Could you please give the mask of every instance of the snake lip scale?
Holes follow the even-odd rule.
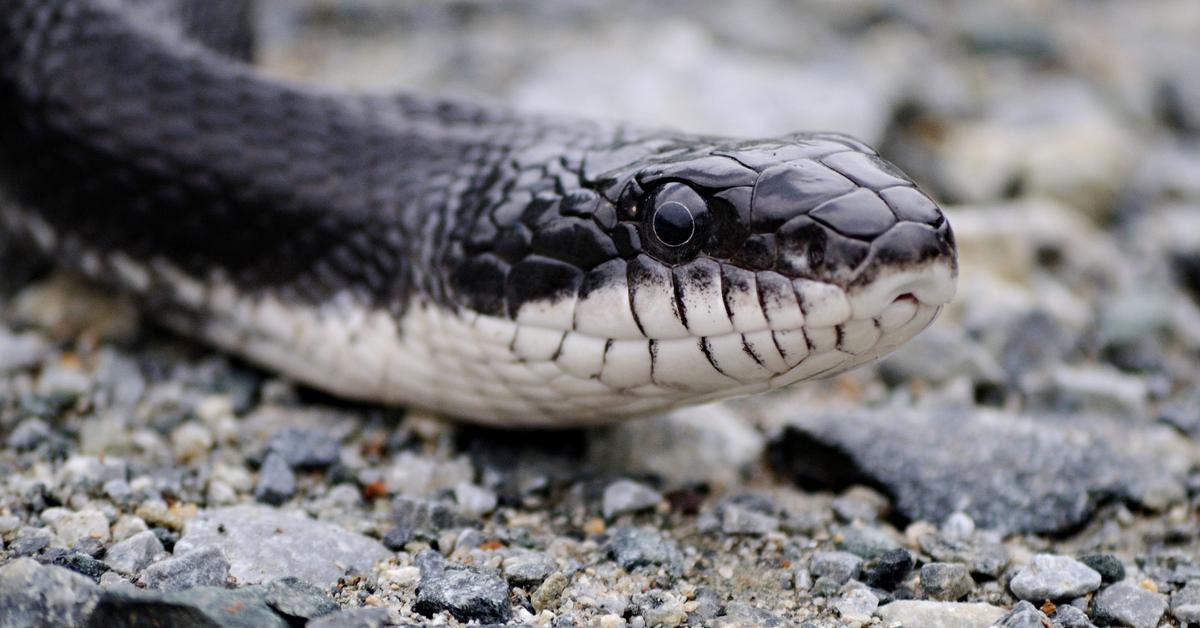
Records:
[[[0,228],[29,239],[59,263],[138,295],[151,313],[176,329],[308,384],[350,398],[425,408],[443,415],[504,426],[549,427],[598,423],[683,405],[760,392],[826,376],[881,358],[928,326],[954,294],[958,267],[953,233],[941,209],[904,174],[853,137],[830,133],[800,133],[769,139],[734,139],[520,113],[498,107],[411,95],[338,93],[269,77],[245,62],[251,36],[246,3],[235,0],[0,0]]]

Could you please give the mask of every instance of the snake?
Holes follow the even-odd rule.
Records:
[[[958,266],[954,236],[943,210],[904,173],[862,142],[836,132],[801,132],[767,138],[735,138],[517,110],[498,104],[420,94],[341,90],[273,75],[252,64],[254,37],[249,5],[241,0],[0,0],[0,228],[64,267],[134,296],[163,325],[305,385],[354,401],[400,406],[495,427],[532,428],[599,424],[826,378],[885,356],[929,326],[955,294]]]

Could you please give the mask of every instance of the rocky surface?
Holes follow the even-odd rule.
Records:
[[[353,626],[496,623],[560,626],[1040,627],[1185,626],[1200,616],[1200,164],[1199,15],[1193,0],[1128,3],[985,1],[959,3],[579,0],[567,3],[395,2],[388,0],[263,0],[261,47],[269,72],[320,82],[455,93],[539,109],[719,133],[766,135],[816,128],[851,132],[876,146],[945,203],[961,252],[960,295],[933,327],[880,365],[795,390],[588,431],[514,434],[442,423],[419,412],[348,404],[314,393],[160,330],[123,299],[49,270],[19,242],[0,245],[0,626],[130,624],[152,617],[172,625]]]

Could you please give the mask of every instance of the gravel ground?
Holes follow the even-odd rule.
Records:
[[[349,405],[293,385],[155,328],[123,299],[49,270],[15,242],[0,252],[0,626],[75,625],[379,626],[392,624],[689,625],[974,627],[1185,626],[1200,619],[1200,177],[1200,5],[1193,0],[946,2],[860,1],[464,2],[270,0],[262,4],[262,57],[274,73],[375,89],[405,86],[514,103],[522,107],[745,135],[821,129],[848,131],[877,146],[946,203],[961,249],[960,297],[936,325],[882,364],[796,390],[589,431],[514,434],[446,424],[416,412]]]

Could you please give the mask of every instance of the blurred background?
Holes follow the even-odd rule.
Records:
[[[448,603],[414,615],[415,590],[439,584],[414,557],[430,546],[456,563],[499,570],[517,619],[543,624],[658,625],[932,625],[933,618],[968,617],[953,626],[986,626],[1017,605],[1015,613],[1064,625],[1174,626],[1200,621],[1200,49],[1200,3],[1193,0],[854,0],[554,0],[259,0],[259,61],[270,73],[320,84],[376,91],[408,90],[496,102],[526,110],[748,137],[821,130],[851,133],[875,147],[943,203],[959,240],[960,296],[931,328],[879,365],[776,394],[590,431],[518,435],[442,424],[412,412],[345,406],[139,324],[131,307],[74,306],[118,321],[80,334],[55,327],[72,309],[43,282],[0,293],[0,432],[8,435],[0,455],[0,536],[10,557],[20,535],[70,547],[54,507],[136,513],[165,539],[186,537],[191,516],[246,530],[251,514],[230,514],[230,504],[285,504],[394,551],[369,577],[337,586],[337,605],[387,608],[393,621],[461,617]],[[80,478],[80,469],[117,474],[128,490],[123,498]],[[255,578],[271,556],[231,556],[242,584]],[[273,467],[263,460],[282,448],[329,454]],[[304,536],[305,549],[332,544]]]

